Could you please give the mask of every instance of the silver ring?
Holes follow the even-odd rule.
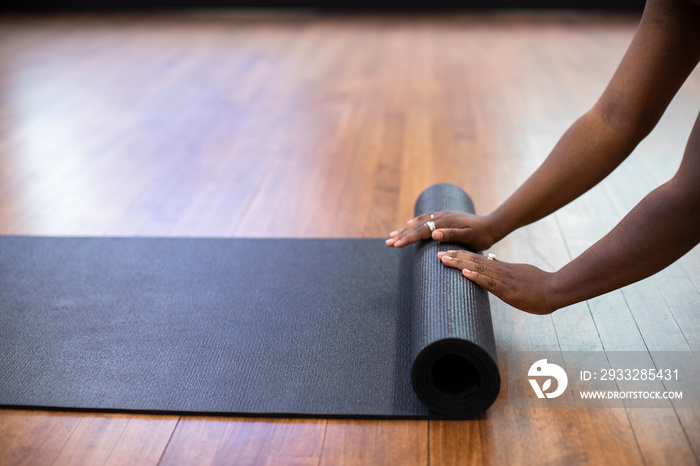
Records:
[[[430,216],[431,220],[432,219],[434,218],[434,214],[431,213]]]
[[[488,260],[492,260],[495,261],[496,259],[496,255],[492,253],[489,253],[487,257]]]
[[[427,221],[426,224],[430,230],[431,232],[431,233],[435,231],[436,227],[435,228],[435,223],[432,221]]]

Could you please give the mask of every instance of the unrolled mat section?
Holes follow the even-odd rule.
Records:
[[[438,261],[436,252],[464,246],[426,241],[404,249],[387,248],[382,239],[259,239],[43,237],[1,236],[0,247],[0,406],[102,411],[349,417],[468,418],[487,410],[498,394],[500,383],[488,298],[484,291]],[[444,210],[474,211],[468,196],[456,186],[442,184],[429,187],[416,202],[416,213]]]

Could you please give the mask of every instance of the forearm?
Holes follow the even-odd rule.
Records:
[[[554,274],[551,281],[550,301],[556,309],[603,294],[648,277],[669,265],[694,247],[700,240],[700,198],[675,179],[658,188],[647,196],[608,234],[571,262]]]
[[[629,154],[645,135],[632,132],[623,133],[606,122],[602,113],[597,106],[576,121],[565,133],[542,165],[497,209],[489,216],[492,222],[495,242],[501,239],[516,229],[534,222],[552,213],[578,197],[597,184],[618,166]]]
[[[665,0],[648,0],[640,26],[628,50],[603,94],[592,110],[579,119],[564,135],[540,168],[500,207],[489,216],[495,242],[514,230],[544,217],[562,207],[591,188],[617,167],[656,124],[671,100],[700,59],[700,7],[683,1]]]
[[[454,250],[437,254],[444,264],[461,270],[463,275],[512,306],[532,314],[548,314],[558,309],[608,292],[644,278],[660,270],[676,260],[700,241],[700,172],[696,157],[687,164],[697,168],[688,176],[678,177],[654,191],[641,202],[606,236],[574,260],[557,272],[549,273],[528,264],[517,264],[487,259],[482,255],[463,250]]]
[[[565,134],[542,165],[506,202],[490,215],[481,218],[480,236],[486,238],[483,244],[493,244],[515,229],[533,222],[557,210],[595,185],[617,167],[654,126],[679,88],[698,63],[700,56],[700,6],[678,0],[647,0],[644,15],[630,47],[607,88],[594,108],[575,123]],[[438,254],[445,265],[462,270],[463,275],[514,307],[535,314],[548,314],[559,308],[600,295],[652,275],[679,258],[700,241],[700,115],[691,134],[681,166],[673,179],[648,195],[606,236],[559,271],[551,274],[533,266],[486,259],[481,255],[461,249]]]

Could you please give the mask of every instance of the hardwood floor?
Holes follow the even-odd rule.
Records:
[[[471,194],[480,213],[490,212],[536,168],[566,128],[598,98],[630,41],[638,18],[630,16],[490,14],[417,16],[325,16],[310,14],[214,14],[208,15],[0,16],[0,234],[297,237],[383,237],[410,218],[416,196],[431,183],[451,181]],[[319,465],[384,464],[699,464],[700,452],[700,409],[522,409],[508,408],[506,385],[495,404],[478,419],[464,422],[225,418],[0,410],[0,464],[274,464]],[[651,350],[700,351],[700,248],[696,248],[674,265],[650,279],[544,317],[526,315],[491,297],[493,316],[504,380],[508,350]],[[492,249],[501,258],[556,270],[602,236],[644,195],[674,174],[700,104],[700,72],[694,71],[653,133],[638,147],[632,157],[599,186],[559,212],[508,237]]]

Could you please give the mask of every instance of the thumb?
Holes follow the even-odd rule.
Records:
[[[432,234],[432,239],[443,242],[455,242],[468,243],[472,238],[472,230],[469,228],[455,228],[451,229],[439,229],[435,230]]]

